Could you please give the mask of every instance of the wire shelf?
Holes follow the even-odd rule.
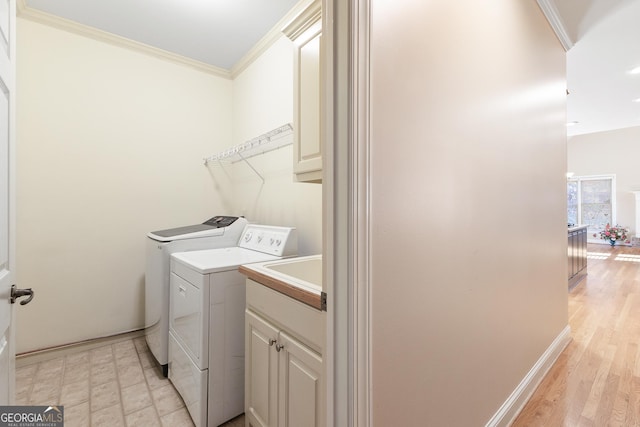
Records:
[[[252,139],[241,144],[236,145],[225,150],[203,159],[206,166],[209,162],[219,161],[225,161],[233,163],[240,161],[245,161],[249,158],[259,154],[262,154],[289,145],[293,143],[293,126],[289,123],[278,128]]]

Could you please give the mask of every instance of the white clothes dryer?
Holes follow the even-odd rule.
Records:
[[[145,286],[145,337],[152,354],[162,367],[164,375],[168,375],[169,296],[170,253],[216,248],[237,246],[239,238],[247,222],[246,218],[230,216],[215,216],[204,223],[176,228],[151,232],[147,234],[146,253]]]
[[[248,224],[245,228],[237,247],[175,253],[171,257],[169,357],[169,378],[182,397],[194,422],[197,427],[217,426],[244,412],[244,342],[245,276],[238,272],[239,265],[275,260],[297,254],[297,237],[295,228],[280,227]]]

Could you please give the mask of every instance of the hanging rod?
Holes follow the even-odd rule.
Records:
[[[292,135],[293,126],[289,123],[271,131],[252,139],[241,144],[236,145],[209,157],[203,159],[205,167],[209,162],[216,161],[229,161],[233,163],[240,161],[245,161],[249,158],[259,154],[265,153],[293,143],[293,138],[286,138]],[[254,171],[255,169],[249,165]]]

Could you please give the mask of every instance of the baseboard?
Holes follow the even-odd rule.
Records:
[[[486,425],[486,427],[506,427],[510,425],[521,411],[559,356],[571,340],[571,328],[567,325],[556,338],[504,403],[501,407]]]
[[[21,353],[16,355],[16,367],[20,367],[53,359],[64,356],[68,354],[92,349],[122,341],[139,337],[144,336],[144,329],[140,329],[127,332],[82,341],[44,349]]]

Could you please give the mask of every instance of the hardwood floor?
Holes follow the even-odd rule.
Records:
[[[611,247],[607,245],[588,245],[588,276],[569,293],[569,321],[572,331],[572,340],[538,388],[512,426],[572,426],[640,426],[640,248],[622,247]]]

